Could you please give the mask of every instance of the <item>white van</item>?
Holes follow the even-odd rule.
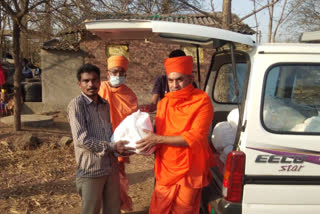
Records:
[[[202,213],[221,213],[266,214],[288,213],[293,214],[320,213],[320,92],[320,44],[277,44],[255,45],[249,36],[210,27],[195,25],[157,21],[119,20],[100,20],[86,22],[86,28],[101,37],[128,39],[146,39],[160,42],[165,41],[188,43],[221,50],[214,54],[205,83],[205,90],[212,99],[215,111],[215,118],[212,124],[212,131],[222,121],[226,121],[230,111],[235,108],[239,108],[239,117],[234,140],[232,143],[233,151],[228,154],[226,162],[220,161],[220,155],[214,147],[214,139],[212,149],[216,155],[218,163],[217,167],[212,168],[213,179],[210,185],[203,190]]]

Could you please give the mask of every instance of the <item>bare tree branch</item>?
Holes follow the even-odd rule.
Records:
[[[284,18],[284,15],[287,3],[287,0],[284,0],[284,3],[282,9],[281,14],[276,26],[274,31],[273,32],[272,38],[272,42],[275,42],[275,38],[279,27],[282,23]]]
[[[244,20],[248,18],[256,13],[257,13],[266,8],[270,6],[275,4],[281,0],[275,0],[275,1],[269,4],[268,4],[257,10],[256,10],[242,18],[236,22],[231,24],[231,26],[232,26],[236,25],[240,23]]]
[[[16,10],[16,12],[20,12],[20,8],[18,2],[19,1],[14,0],[13,3]]]
[[[257,13],[254,14],[254,15],[256,26],[256,33],[257,31],[256,35],[256,39],[257,43],[260,43],[261,42],[259,38],[259,26],[257,17]],[[254,8],[254,12],[256,9],[256,0],[253,0]]]
[[[215,11],[213,0],[210,0],[210,3],[212,12],[216,12]]]
[[[24,6],[23,10],[21,10],[25,13],[24,14],[28,13],[29,9],[28,11],[29,1],[30,0],[26,0],[23,6]],[[23,2],[23,1],[22,0],[22,2]]]
[[[0,3],[4,9],[4,10],[8,15],[13,16],[15,13],[15,11],[13,11],[9,4],[4,1],[0,1]],[[15,1],[14,1],[15,3],[17,2]]]
[[[214,18],[212,14],[206,12],[190,4],[184,0],[177,0],[189,7],[196,11],[201,13],[212,18]]]
[[[215,16],[200,9],[190,4],[184,0],[177,0],[189,7],[198,12],[200,12],[200,13],[213,19],[218,23],[220,24],[220,20],[218,20]]]
[[[40,5],[45,3],[49,1],[47,0],[44,0],[40,1],[34,4],[29,7],[28,11],[31,11]]]
[[[268,32],[268,42],[271,42],[271,38],[273,26],[273,18],[274,8],[274,4],[270,5],[268,8],[269,13],[269,17]],[[271,0],[272,4],[274,1],[275,0]],[[269,0],[268,1],[269,3]]]

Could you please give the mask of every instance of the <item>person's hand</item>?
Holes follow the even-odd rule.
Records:
[[[148,134],[145,138],[140,140],[136,142],[136,149],[138,149],[141,153],[149,151],[152,147],[156,146],[156,145],[161,143],[161,136],[157,135],[150,131],[144,129],[143,131]]]
[[[131,150],[126,150],[128,151],[125,151],[119,155],[125,157],[130,156],[134,154],[137,154]]]
[[[139,105],[139,110],[142,112],[154,112],[156,110],[157,106],[157,104],[153,103],[149,103],[151,104],[147,104]]]
[[[131,147],[126,147],[125,145],[129,143],[128,141],[119,141],[115,143],[116,145],[116,150],[120,155],[124,156],[128,156],[134,154],[135,148]]]
[[[150,112],[151,107],[150,104],[145,104],[143,105],[139,105],[139,110],[142,112]]]
[[[153,103],[151,103],[150,106],[150,112],[154,112],[157,108],[157,104]]]

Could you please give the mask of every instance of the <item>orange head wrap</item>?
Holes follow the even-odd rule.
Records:
[[[126,72],[128,68],[128,64],[129,62],[127,58],[123,56],[113,56],[109,57],[107,61],[108,63],[108,70],[114,67],[122,67],[125,71]]]
[[[164,63],[164,65],[166,70],[166,74],[168,75],[173,72],[184,73],[182,74],[192,75],[193,64],[193,60],[192,56],[181,56],[179,57],[175,57],[166,59]]]

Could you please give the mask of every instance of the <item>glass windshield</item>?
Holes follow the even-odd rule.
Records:
[[[263,113],[263,122],[267,129],[277,132],[297,132],[308,133],[312,132],[316,133],[320,133],[320,65],[306,64],[303,65],[299,64],[297,65],[278,65],[271,68],[267,74],[265,83]]]
[[[220,68],[217,74],[217,77],[214,89],[214,100],[219,103],[223,103],[236,104],[238,100],[237,101],[237,97],[235,93],[235,87],[233,75],[232,70],[232,64],[225,64],[220,67]],[[237,81],[237,85],[239,92],[239,101],[241,101],[242,95],[242,91],[247,67],[245,63],[237,63],[236,66]]]

